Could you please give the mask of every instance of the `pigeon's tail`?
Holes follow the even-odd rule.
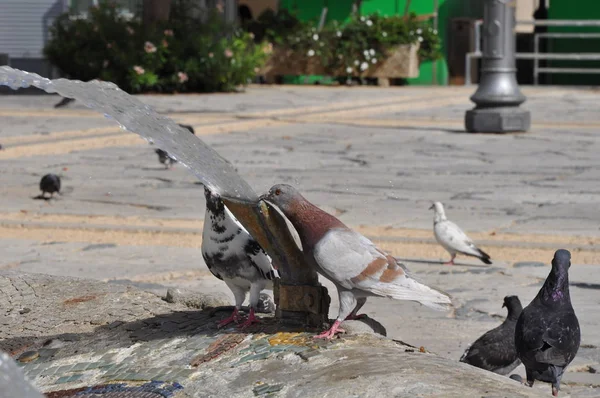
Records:
[[[477,248],[477,252],[479,253],[479,259],[486,264],[493,264],[489,255],[483,251],[481,249]]]
[[[449,311],[452,307],[451,297],[448,294],[441,291],[427,286],[409,277],[398,278],[393,283],[380,283],[372,289],[373,292],[393,299],[415,301],[434,310],[443,311]]]

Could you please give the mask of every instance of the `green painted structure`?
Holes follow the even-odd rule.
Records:
[[[572,0],[552,0],[548,9],[548,19],[591,20],[600,20],[600,0],[577,0],[576,7]],[[596,53],[600,53],[600,39],[563,39],[555,38],[548,41],[549,52],[558,53],[588,53],[592,52]],[[600,74],[561,74],[550,74],[547,80],[549,84],[566,85],[600,85]],[[592,61],[552,61],[548,64],[555,67],[600,68],[600,62]],[[600,33],[600,27],[550,27],[548,32],[595,33]]]

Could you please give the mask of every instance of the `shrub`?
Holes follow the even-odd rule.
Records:
[[[57,18],[51,29],[52,38],[44,49],[46,57],[68,77],[81,80],[101,79],[114,82],[124,90],[131,92],[196,92],[231,91],[251,80],[268,57],[263,50],[264,46],[255,43],[250,33],[226,25],[218,11],[200,12],[192,0],[178,0],[173,2],[169,21],[148,26],[143,25],[138,17],[127,21],[112,2],[101,2],[98,7],[93,7],[86,18],[67,13]]]
[[[322,64],[327,66],[330,71],[346,70],[348,74],[360,74],[382,61],[393,47],[403,44],[420,43],[418,55],[421,61],[436,60],[441,58],[441,42],[437,32],[432,27],[430,21],[419,21],[413,13],[406,19],[400,16],[385,17],[378,14],[351,18],[348,22],[340,23],[335,21],[324,26],[321,31],[317,31],[315,22],[300,21],[285,9],[276,14],[270,11],[263,13],[257,21],[249,23],[245,28],[254,33],[256,40],[265,40],[308,57],[320,57]]]

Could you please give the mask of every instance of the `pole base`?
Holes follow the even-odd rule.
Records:
[[[531,116],[529,111],[516,107],[495,107],[493,108],[475,108],[466,112],[465,117],[465,127],[468,132],[479,133],[497,133],[520,132],[525,132],[530,129],[531,121]]]

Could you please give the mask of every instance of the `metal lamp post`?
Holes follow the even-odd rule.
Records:
[[[516,22],[515,17],[515,8],[516,0],[485,0],[484,9],[482,66],[480,82],[477,91],[471,96],[471,100],[476,104],[475,108],[466,112],[465,119],[466,130],[470,132],[499,133],[526,131],[530,128],[530,112],[519,107],[527,98],[520,92],[516,78],[516,67],[515,56],[516,38],[514,32]]]

